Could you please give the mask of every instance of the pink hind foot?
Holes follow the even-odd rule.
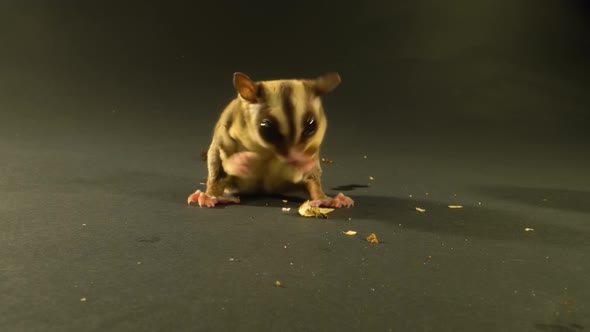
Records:
[[[236,204],[240,203],[240,199],[237,197],[213,197],[206,194],[200,190],[195,191],[195,192],[188,196],[187,200],[187,204],[198,202],[199,207],[206,206],[210,208],[215,206],[217,204],[223,204],[236,203]]]
[[[350,207],[354,205],[354,201],[349,197],[341,193],[340,193],[332,198],[328,197],[320,199],[313,200],[310,202],[310,206],[318,206],[336,208],[346,207]]]

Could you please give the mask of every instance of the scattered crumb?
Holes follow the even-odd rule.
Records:
[[[199,185],[206,185],[206,183],[202,182],[200,182]]]
[[[82,226],[86,226],[88,224],[83,223]]]
[[[527,232],[534,231],[534,229],[532,228],[525,228],[524,230]]]
[[[322,162],[332,164],[333,162],[334,161],[328,158],[322,157],[321,160]]]
[[[411,198],[414,196],[411,194],[408,196]]]
[[[82,297],[80,300],[80,302],[86,302],[87,300],[87,298],[86,297]]]
[[[428,196],[430,194],[427,192],[424,194]]]
[[[417,210],[415,211],[422,212],[426,212],[426,210],[422,208],[418,207],[414,208]]]
[[[366,239],[368,242],[376,244],[380,242],[379,241],[377,237],[374,233],[371,233]]]
[[[372,182],[374,179],[374,177],[370,176],[369,177],[369,178]]]
[[[367,155],[364,155],[363,158],[366,159],[367,159]]]
[[[276,281],[275,282],[275,287],[281,287],[282,285],[280,281],[278,280]]]
[[[351,230],[349,230],[345,232],[342,232],[347,235],[356,235],[357,233],[358,232]]]
[[[332,208],[327,208],[313,207],[309,205],[310,200],[306,201],[299,207],[298,211],[301,216],[308,217],[312,217],[321,218],[325,219],[328,218],[327,214],[335,210]]]
[[[288,212],[292,209],[288,207],[287,207],[283,207],[282,210],[284,212]]]
[[[284,199],[282,201],[283,203],[287,203],[289,201]]]
[[[350,221],[353,219],[350,217],[347,219]]]
[[[461,205],[448,205],[448,208],[455,209],[460,209],[464,207]]]

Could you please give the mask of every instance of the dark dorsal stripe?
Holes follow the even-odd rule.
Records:
[[[281,86],[282,107],[285,113],[288,123],[289,132],[287,138],[289,144],[293,143],[295,139],[295,111],[291,96],[293,92],[292,86],[288,83],[283,83]]]

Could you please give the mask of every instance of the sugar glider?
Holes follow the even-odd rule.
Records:
[[[245,73],[237,72],[233,76],[233,85],[238,95],[228,104],[219,117],[212,134],[212,138],[207,154],[208,179],[205,192],[198,190],[188,196],[188,204],[197,202],[199,206],[213,207],[217,204],[240,203],[238,194],[285,194],[297,191],[307,192],[311,206],[339,207],[351,207],[355,201],[339,192],[335,197],[328,197],[323,191],[321,182],[320,149],[327,127],[327,121],[322,104],[321,97],[335,89],[342,82],[339,73],[327,73],[316,78],[302,79],[283,79],[254,81]]]

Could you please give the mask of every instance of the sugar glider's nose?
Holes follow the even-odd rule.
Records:
[[[312,154],[307,154],[300,150],[295,149],[291,149],[284,161],[298,168],[305,173],[308,173],[314,166],[317,161],[316,155]]]

